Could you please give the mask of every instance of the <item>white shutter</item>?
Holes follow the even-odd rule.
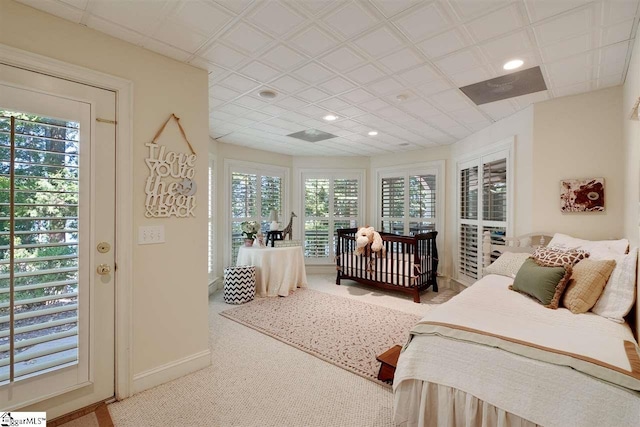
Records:
[[[215,168],[214,170],[215,163],[213,157],[209,156],[208,175],[208,188],[209,192],[208,203],[208,274],[210,280],[214,280],[217,274],[216,267],[216,256],[215,252],[216,242],[216,230],[215,226],[216,214]]]
[[[383,177],[381,180],[381,203],[380,207],[381,211],[381,230],[385,232],[399,234],[405,234],[404,226],[405,208],[405,176],[396,176],[394,177]]]
[[[78,267],[79,145],[79,124],[0,110],[0,384],[24,378],[28,375],[78,363]],[[15,116],[14,143],[11,142],[11,120],[9,116]]]
[[[413,235],[424,232],[435,231],[436,213],[436,174],[425,174],[423,175],[414,175],[409,177],[409,182],[408,203],[409,209],[408,213],[409,221],[409,234]]]

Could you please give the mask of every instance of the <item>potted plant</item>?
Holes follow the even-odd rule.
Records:
[[[257,221],[245,221],[241,223],[241,227],[242,233],[245,238],[245,246],[252,246],[254,239],[256,235],[260,230],[260,226]]]

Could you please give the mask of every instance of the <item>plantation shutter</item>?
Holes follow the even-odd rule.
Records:
[[[436,213],[436,177],[433,173],[423,175],[414,175],[409,177],[409,210],[408,214],[409,220],[409,234],[413,235],[431,231],[435,231]]]
[[[78,280],[79,134],[79,123],[70,122],[0,110],[0,384],[46,370],[68,366],[78,362]]]
[[[360,218],[361,190],[361,178],[357,176],[352,177],[329,173],[321,176],[309,176],[303,175],[304,189],[304,202],[305,206],[303,222],[304,226],[304,254],[308,261],[319,263],[332,263],[335,255],[335,241],[338,229],[356,227]]]
[[[437,192],[437,173],[417,173],[413,172],[391,173],[386,176],[381,176],[379,183],[381,218],[381,231],[404,235],[413,235],[436,230],[436,224],[437,216],[436,212],[437,204],[436,196]]]
[[[399,234],[404,234],[405,190],[405,177],[383,177],[381,181],[381,227],[384,232]]]
[[[509,202],[508,189],[508,164],[509,153],[507,149],[459,165],[458,180],[459,184],[458,193],[459,197],[458,256],[458,263],[457,270],[460,277],[472,281],[476,280],[482,276],[482,240],[484,232],[490,232],[492,243],[497,244],[504,244],[504,240],[508,227],[508,206]],[[497,258],[498,254],[492,254],[492,259]]]
[[[215,221],[216,204],[215,183],[214,162],[213,158],[209,157],[208,178],[208,189],[209,193],[208,204],[208,269],[209,279],[214,280],[217,273],[215,270],[215,250],[216,244]]]

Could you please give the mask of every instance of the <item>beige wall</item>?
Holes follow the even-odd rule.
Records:
[[[0,4],[0,40],[3,44],[130,80],[134,82],[133,119],[133,219],[134,235],[140,225],[165,225],[166,244],[133,246],[133,283],[128,284],[133,292],[133,322],[132,363],[133,375],[139,375],[166,364],[178,361],[208,349],[207,260],[207,210],[207,180],[208,122],[207,73],[111,37],[8,0],[2,0]],[[149,171],[144,162],[148,150],[145,146],[172,112],[178,115],[198,156],[196,168],[196,183],[200,189],[195,218],[181,219],[148,219],[144,217],[144,183]],[[171,149],[184,150],[183,144],[171,128],[168,135],[176,137],[164,141]]]
[[[534,169],[533,204],[533,230],[560,232],[587,239],[607,239],[624,237],[623,223],[625,179],[621,115],[622,111],[622,88],[618,86],[588,93],[560,98],[536,104],[534,110],[534,134],[533,165]],[[559,206],[559,185],[560,179],[605,177],[605,213],[561,213]]]

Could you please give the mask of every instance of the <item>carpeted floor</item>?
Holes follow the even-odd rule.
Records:
[[[210,342],[213,363],[210,367],[138,394],[126,400],[108,405],[116,427],[195,426],[239,426],[246,427],[259,426],[356,427],[360,426],[375,427],[392,426],[392,393],[390,389],[354,374],[259,332],[223,317],[217,313],[233,307],[223,302],[221,291],[210,297]],[[308,275],[309,288],[413,314],[422,317],[434,304],[445,301],[456,293],[445,289],[438,293],[429,291],[422,294],[422,304],[414,304],[410,297],[402,294],[369,288],[345,280],[341,287],[334,284],[335,275]],[[72,427],[84,427],[77,423]]]
[[[259,298],[235,308],[223,311],[220,315],[252,328],[368,379],[378,382],[377,375],[380,363],[376,361],[376,357],[395,345],[402,345],[407,341],[409,329],[421,318],[419,316],[344,297],[332,295],[310,289],[299,289],[287,298]]]

